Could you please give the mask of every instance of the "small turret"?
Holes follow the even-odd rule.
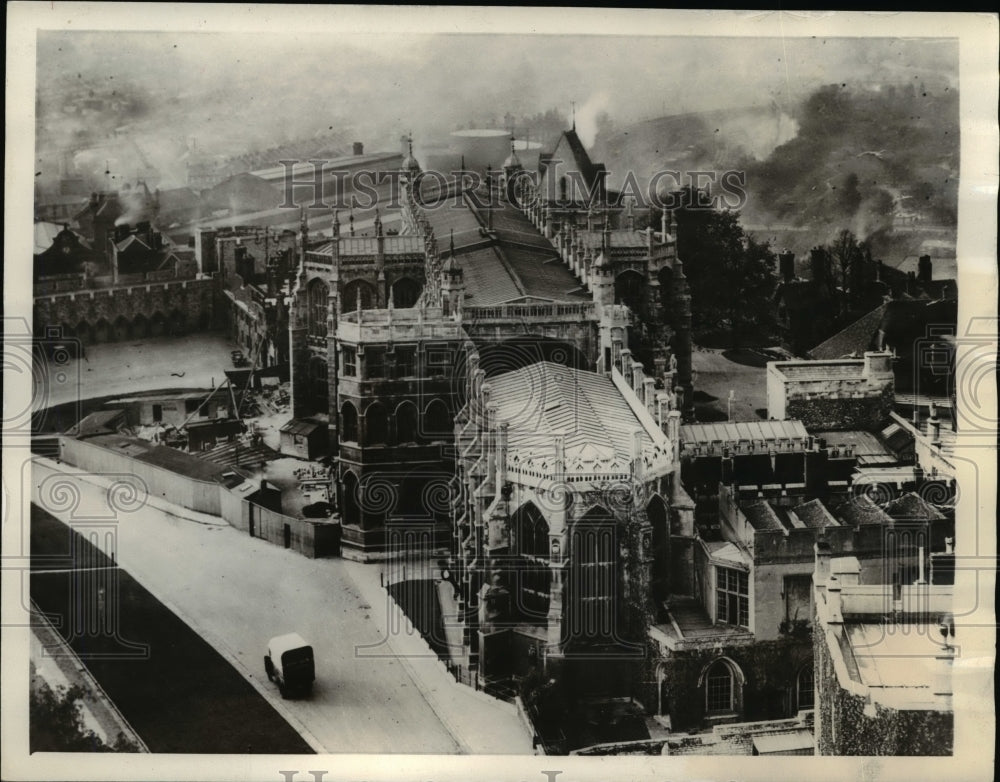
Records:
[[[465,292],[464,274],[455,254],[453,230],[450,239],[448,256],[443,264],[441,281],[442,303],[445,316],[451,315],[457,322],[461,322],[462,316],[462,308]]]

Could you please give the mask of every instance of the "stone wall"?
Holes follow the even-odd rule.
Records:
[[[775,641],[763,641],[744,646],[719,647],[671,653],[667,658],[663,656],[658,645],[651,640],[648,654],[642,665],[644,669],[636,679],[637,687],[634,695],[644,706],[649,714],[656,714],[659,704],[657,668],[662,666],[667,697],[662,713],[670,715],[673,731],[694,731],[709,727],[705,713],[705,690],[698,682],[705,668],[724,655],[739,667],[745,678],[742,694],[742,709],[737,718],[740,722],[788,718],[797,714],[796,693],[796,679],[800,668],[810,660],[810,639],[783,638]]]
[[[802,396],[790,393],[785,402],[784,412],[787,417],[800,420],[810,430],[877,430],[888,418],[893,409],[894,395],[892,383],[881,389],[867,389],[854,391],[832,388]]]
[[[953,754],[954,716],[951,711],[912,710],[906,711],[887,708],[874,701],[866,716],[867,698],[849,692],[840,686],[824,632],[816,632],[814,638],[816,705],[816,734],[817,753],[821,755],[928,755],[945,756]]]
[[[36,297],[34,305],[35,330],[41,334],[46,327],[64,326],[67,336],[74,335],[86,344],[206,330],[215,325],[216,291],[212,278],[154,283]]]

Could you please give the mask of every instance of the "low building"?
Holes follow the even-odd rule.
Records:
[[[280,428],[280,452],[286,455],[308,460],[316,459],[326,454],[328,450],[328,426],[326,422],[304,419],[293,418]]]
[[[917,583],[894,590],[893,585],[861,581],[861,567],[855,557],[830,558],[829,549],[817,543],[814,579],[814,643],[817,753],[823,755],[951,755],[954,742],[954,713],[952,699],[952,670],[957,650],[953,644],[954,622],[951,618],[952,587]]]
[[[198,423],[210,420],[229,418],[231,398],[224,392],[217,389],[213,391],[191,391],[171,393],[155,393],[115,400],[108,404],[114,404],[126,410],[128,424],[132,426],[152,426],[157,425],[179,428],[190,422]]]
[[[791,361],[769,362],[767,368],[768,416],[780,420],[790,418],[800,420],[808,430],[875,429],[892,413],[894,398],[894,382],[891,352],[866,352],[863,359],[852,359],[821,361]]]

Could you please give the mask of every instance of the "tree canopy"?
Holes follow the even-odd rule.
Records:
[[[696,334],[708,336],[726,335],[732,347],[768,335],[773,324],[773,297],[777,280],[775,275],[776,257],[768,242],[758,242],[741,227],[738,214],[732,211],[701,207],[697,204],[707,202],[708,195],[689,187],[675,194],[674,202],[681,205],[672,211],[676,222],[677,252],[689,282],[692,301],[692,325]],[[649,217],[657,225],[661,214],[657,212]]]

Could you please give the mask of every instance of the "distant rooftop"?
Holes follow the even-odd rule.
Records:
[[[689,424],[680,427],[681,443],[694,445],[727,444],[748,441],[807,440],[809,436],[802,422],[794,420],[772,420],[752,422]]]

